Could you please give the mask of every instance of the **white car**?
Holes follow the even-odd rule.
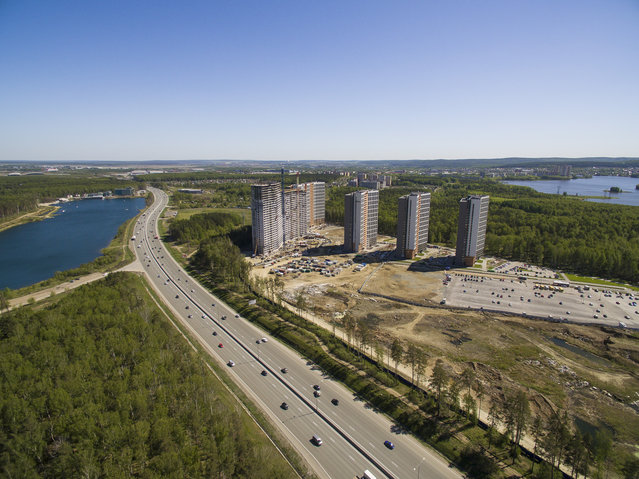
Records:
[[[229,367],[231,367],[235,366],[235,365],[234,361],[231,360],[227,363]]]
[[[261,337],[261,342],[264,343],[265,343],[269,340],[267,338],[263,337],[262,339]]]

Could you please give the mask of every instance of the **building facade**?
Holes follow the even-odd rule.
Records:
[[[397,238],[397,243],[396,250],[398,255],[402,257],[411,259],[426,248],[427,244],[428,236],[431,194],[415,192],[399,198],[398,205]]]
[[[268,254],[282,247],[283,243],[283,219],[282,196],[281,188],[279,183],[251,185],[252,234],[252,244],[254,254]]]
[[[460,199],[460,204],[455,261],[457,265],[472,266],[479,257],[483,254],[485,243],[487,221],[489,202],[489,196],[482,196],[475,195]]]
[[[310,227],[325,223],[325,182],[310,182],[308,183],[303,183],[298,186],[306,192],[307,202],[307,210],[308,224]]]
[[[283,226],[283,243],[301,237],[307,233],[309,225],[309,212],[307,191],[303,189],[294,186],[285,190],[283,194],[283,213],[284,217]]]
[[[344,250],[348,252],[358,252],[362,250],[370,248],[376,244],[377,240],[378,218],[379,192],[375,190],[364,190],[345,195],[344,209]]]

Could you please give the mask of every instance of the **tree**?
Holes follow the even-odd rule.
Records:
[[[627,459],[622,467],[622,471],[624,475],[624,479],[639,479],[639,458],[635,457],[631,457]]]
[[[298,315],[302,316],[303,311],[307,310],[308,304],[305,295],[302,289],[301,289],[297,291],[295,298],[295,305],[297,309]]]
[[[441,409],[441,405],[443,394],[446,390],[447,385],[449,380],[449,376],[446,370],[445,370],[443,361],[440,359],[438,359],[433,369],[431,377],[431,384],[434,388],[437,402],[437,417],[439,417]]]
[[[495,431],[495,426],[500,422],[502,418],[501,413],[501,406],[498,401],[494,400],[491,404],[488,415],[489,425],[488,433],[489,439],[489,443],[488,447],[490,448],[492,443],[493,436]]]
[[[394,361],[395,365],[395,372],[397,375],[397,371],[398,363],[403,359],[403,347],[399,339],[395,338],[391,344],[390,357]]]
[[[365,323],[362,319],[358,319],[356,323],[356,327],[355,334],[357,339],[359,343],[359,347],[365,352],[368,345],[371,339],[372,334],[370,328],[367,323]]]
[[[383,346],[377,341],[375,341],[373,345],[373,346],[378,364],[382,367],[384,366],[384,360],[385,354]]]
[[[471,367],[467,366],[463,371],[460,378],[460,381],[463,386],[467,388],[467,392],[470,396],[472,386],[476,376],[475,372]]]
[[[546,432],[542,442],[542,449],[548,458],[552,468],[551,473],[551,478],[554,477],[554,468],[559,467],[564,456],[566,445],[570,437],[568,428],[569,418],[567,413],[559,414],[559,412],[553,412],[548,421]]]
[[[473,414],[477,405],[477,404],[475,400],[470,393],[465,393],[462,398],[463,403],[467,418],[470,418],[471,412],[472,410]]]
[[[482,403],[482,399],[485,393],[484,383],[480,380],[476,381],[475,392],[478,402],[479,402],[477,418],[480,419],[481,409]]]
[[[355,317],[354,319],[350,312],[345,312],[343,318],[343,323],[345,331],[347,335],[347,339],[349,347],[351,346],[351,342],[352,338],[356,325]]]
[[[420,352],[418,347],[412,343],[409,343],[404,355],[404,362],[411,367],[411,383],[414,388],[414,378],[416,366],[418,362],[419,354]]]
[[[545,427],[543,420],[541,416],[537,415],[534,418],[531,424],[530,432],[534,441],[533,452],[534,456],[538,454],[540,440],[543,438]],[[536,461],[533,459],[531,462],[531,475],[534,471],[534,466]]]

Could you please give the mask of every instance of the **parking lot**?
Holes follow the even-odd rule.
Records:
[[[585,323],[603,324],[616,327],[625,326],[639,329],[639,294],[636,298],[632,292],[623,292],[591,287],[580,291],[573,284],[569,287],[554,287],[552,281],[499,277],[469,272],[458,272],[450,271],[444,278],[443,300],[447,305],[466,308],[473,308],[493,311],[506,312],[556,321],[567,321]]]

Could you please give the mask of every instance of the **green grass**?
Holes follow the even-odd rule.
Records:
[[[241,216],[243,221],[243,224],[246,225],[251,223],[251,210],[244,208],[191,208],[189,209],[179,209],[176,219],[180,220],[187,219],[196,214],[199,214],[217,212],[230,213],[237,214]]]
[[[619,287],[625,287],[629,288],[633,290],[639,291],[639,287],[623,283],[619,283],[598,278],[593,277],[581,276],[569,273],[565,273],[565,275],[570,281],[587,283],[596,284],[604,286]]]

